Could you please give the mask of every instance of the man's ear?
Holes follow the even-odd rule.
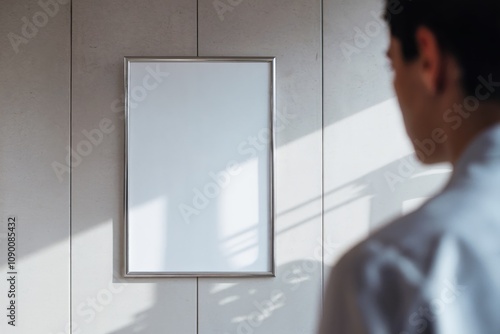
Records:
[[[424,84],[430,94],[433,95],[440,93],[444,88],[445,82],[446,84],[445,75],[446,69],[444,56],[440,48],[435,34],[428,28],[424,26],[418,27],[415,35],[416,39],[417,47],[419,51],[419,62],[420,64],[419,69]]]

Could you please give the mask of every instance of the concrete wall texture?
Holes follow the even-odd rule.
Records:
[[[170,333],[181,334],[313,334],[321,311],[321,296],[330,268],[346,249],[392,218],[410,210],[442,186],[450,170],[446,165],[426,169],[416,162],[399,115],[384,54],[388,39],[386,27],[380,18],[382,0],[141,0],[0,0],[0,297],[1,333],[86,334]],[[277,56],[278,112],[290,115],[284,127],[277,133],[275,174],[276,210],[275,232],[277,276],[273,278],[228,278],[122,279],[124,150],[123,109],[123,56]],[[8,217],[16,217],[16,327],[8,324],[9,289],[8,260]],[[97,131],[103,135],[93,142],[87,136]]]

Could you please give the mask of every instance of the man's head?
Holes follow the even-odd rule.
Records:
[[[406,129],[413,142],[432,139],[434,130],[441,129],[448,134],[458,129],[466,120],[480,117],[464,109],[464,104],[468,97],[474,97],[483,104],[500,103],[500,87],[487,91],[479,77],[486,81],[491,78],[496,82],[500,82],[500,1],[496,0],[386,0],[385,18],[390,26],[391,42],[388,52],[394,71],[394,84],[405,122]],[[447,146],[436,142],[432,154],[419,154],[420,159],[426,163],[450,161],[450,152],[446,152]],[[484,97],[488,92],[488,99],[483,99],[478,96]]]

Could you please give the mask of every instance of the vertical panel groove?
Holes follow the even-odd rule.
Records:
[[[196,0],[196,56],[199,57],[199,0]],[[199,277],[197,277],[196,280],[196,334],[199,334]]]
[[[324,132],[325,128],[324,119],[324,114],[325,108],[324,98],[325,94],[324,89],[324,79],[325,75],[324,68],[324,0],[320,0],[320,9],[321,13],[320,17],[321,25],[321,53],[322,57],[321,62],[321,130],[322,143],[321,150],[321,164],[322,162],[321,171],[321,231],[322,248],[321,255],[321,312],[323,312],[324,296],[324,290],[325,274],[324,265],[325,267],[324,258],[324,246],[325,242],[324,237],[324,213],[325,175],[325,165],[324,158],[325,154],[324,145],[325,141]]]
[[[199,279],[197,276],[196,281],[196,333],[199,334]]]
[[[72,272],[72,174],[72,160],[70,157],[69,162],[69,232],[69,309],[69,333],[73,333],[73,303],[72,298],[73,290],[72,285],[73,281]],[[69,73],[69,147],[72,148],[72,137],[73,133],[72,129],[73,93],[73,0],[70,2],[69,25],[69,41],[70,45]]]
[[[199,0],[197,0],[196,3],[196,39],[197,47],[196,45],[197,58],[199,55]]]

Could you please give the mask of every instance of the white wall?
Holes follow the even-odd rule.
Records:
[[[349,247],[394,218],[415,208],[444,185],[449,173],[449,167],[441,165],[430,168],[422,166],[416,159],[411,143],[407,137],[392,86],[392,75],[388,69],[389,63],[385,56],[389,41],[389,34],[385,22],[381,19],[384,1],[376,0],[337,1],[325,1],[324,12],[324,154],[325,167],[324,190],[324,208],[325,272],[328,273],[334,263]]]
[[[370,12],[380,10],[382,1],[292,0],[146,0],[74,0],[72,4],[59,5],[59,9],[16,54],[7,35],[10,31],[22,36],[23,17],[31,18],[43,9],[36,1],[4,0],[0,4],[0,215],[4,234],[7,216],[14,213],[20,220],[19,252],[20,264],[19,327],[5,333],[70,333],[66,326],[73,321],[73,333],[109,334],[128,333],[222,334],[313,333],[320,314],[321,292],[331,266],[348,247],[378,226],[411,207],[440,187],[446,177],[442,166],[427,170],[406,162],[412,151],[401,124],[384,59],[387,38],[385,28],[378,31]],[[123,239],[123,56],[273,56],[277,56],[278,112],[289,115],[277,135],[276,168],[276,242],[277,278],[223,279],[214,278],[160,279],[126,279],[121,278]],[[74,151],[72,174],[54,171],[53,162],[64,164],[70,143]],[[0,239],[0,275],[6,274],[5,239]],[[113,130],[104,134],[100,129],[101,122],[111,122]],[[363,41],[357,33],[368,25],[370,36]],[[88,133],[94,134],[98,140],[89,146]],[[0,296],[7,287],[1,279]],[[7,302],[6,297],[0,297],[0,306]],[[8,328],[3,319],[0,328]]]
[[[212,0],[204,0],[199,2],[199,56],[229,55],[236,56],[277,56],[277,82],[278,112],[291,115],[286,125],[277,134],[277,156],[275,169],[276,213],[276,255],[277,277],[273,279],[199,279],[199,334],[274,333],[310,333],[314,331],[321,292],[321,258],[314,258],[314,248],[321,249],[322,138],[321,133],[321,7],[319,1],[301,0],[287,0],[271,1],[265,0],[243,1],[225,14],[223,22],[214,9]]]
[[[70,188],[69,173],[63,173],[60,178],[56,177],[52,167],[54,161],[64,162],[69,144],[70,62],[70,18],[68,5],[61,6],[52,18],[44,14],[35,1],[1,1],[0,6],[0,308],[0,333],[54,333],[68,324],[70,309],[70,288],[69,271],[70,265],[69,212]],[[7,220],[10,215],[17,216],[16,265],[17,276],[16,299],[16,328],[7,324],[8,291],[7,276]],[[33,16],[40,27],[33,26]]]

